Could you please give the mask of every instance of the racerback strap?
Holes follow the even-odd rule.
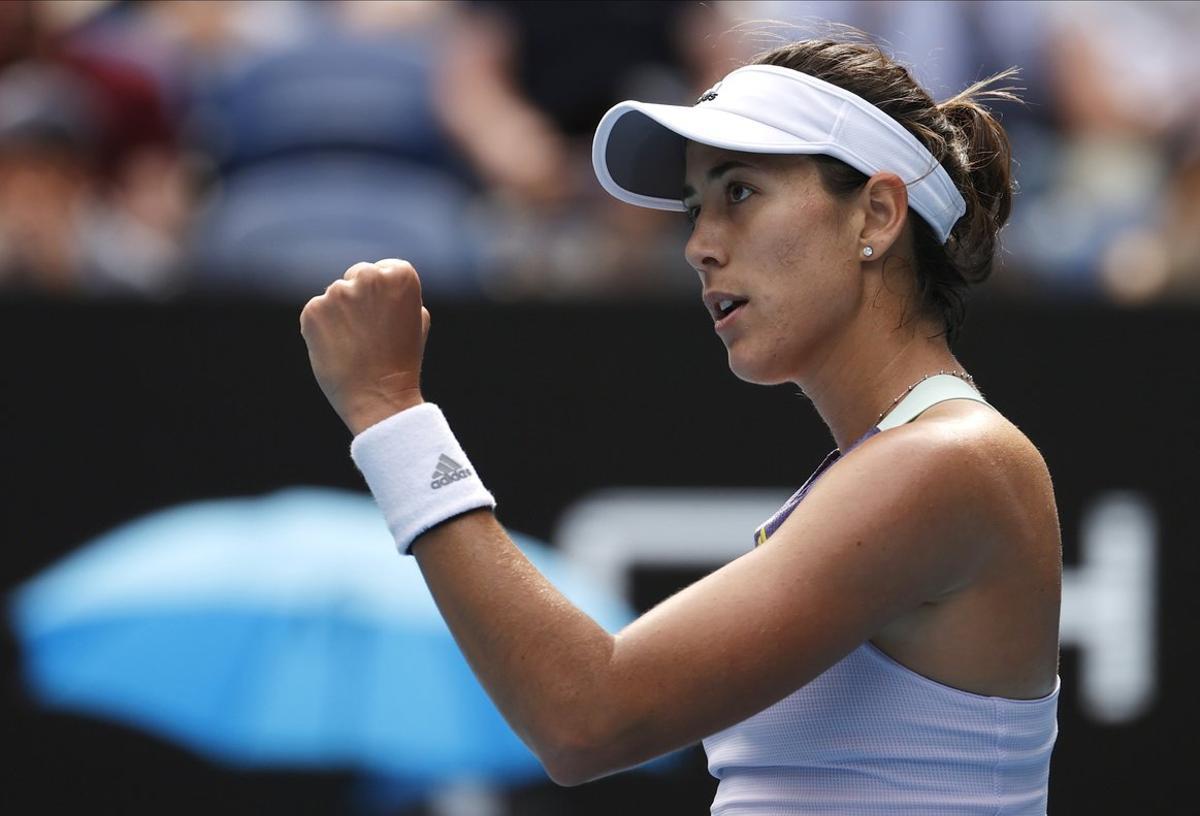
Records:
[[[939,374],[928,378],[920,383],[902,400],[889,411],[877,426],[881,432],[906,423],[914,419],[928,408],[943,401],[964,398],[990,405],[973,386],[961,378],[950,374]]]

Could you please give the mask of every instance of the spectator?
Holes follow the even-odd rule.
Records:
[[[0,286],[66,294],[77,292],[162,297],[177,291],[180,283],[180,239],[188,220],[188,180],[175,147],[174,129],[152,82],[132,64],[97,57],[73,48],[71,40],[55,27],[63,22],[54,14],[75,13],[84,6],[10,3],[4,13],[23,36],[0,41],[6,67],[0,75]]]
[[[0,286],[59,294],[84,293],[154,296],[169,294],[177,283],[178,247],[171,235],[183,226],[185,205],[176,197],[178,179],[172,180],[169,153],[148,147],[124,151],[105,124],[104,99],[75,74],[63,67],[30,63],[10,67],[0,78]]]
[[[430,68],[447,6],[427,5],[337,3],[298,9],[307,18],[290,40],[225,63],[193,102],[196,144],[214,159],[218,179],[205,201],[191,242],[194,265],[203,272],[198,287],[303,299],[319,294],[331,279],[358,260],[403,256],[419,267],[429,293],[475,294],[482,230],[472,217],[470,189],[459,176],[431,107]]]
[[[1188,285],[1171,279],[1196,275],[1194,238],[1200,226],[1188,192],[1194,189],[1195,142],[1200,130],[1200,57],[1191,44],[1200,25],[1200,8],[1193,4],[1085,4],[1087,13],[1057,7],[1053,20],[1055,47],[1051,55],[1052,77],[1063,139],[1053,189],[1031,209],[1040,222],[1030,262],[1067,268],[1073,276],[1087,279],[1098,294],[1116,302],[1134,303],[1186,292]]]
[[[647,213],[612,201],[595,186],[590,157],[591,135],[598,120],[614,102],[635,96],[675,103],[694,98],[733,66],[733,55],[716,36],[725,20],[708,7],[693,3],[606,2],[558,4],[490,1],[462,4],[439,71],[438,110],[449,133],[486,189],[485,199],[493,216],[503,225],[492,261],[491,292],[500,297],[646,292],[696,284],[680,253],[683,219],[662,213]],[[677,270],[679,274],[664,274],[663,266]]]
[[[682,259],[683,218],[629,208],[601,194],[590,169],[590,131],[609,105],[626,97],[686,103],[751,54],[785,38],[828,33],[840,22],[860,27],[916,66],[923,85],[940,99],[985,75],[1017,64],[1028,105],[999,110],[1013,143],[1020,194],[1004,237],[996,292],[1033,297],[1101,298],[1127,304],[1200,296],[1200,213],[1194,205],[1200,180],[1200,53],[1189,45],[1200,26],[1197,4],[934,2],[610,2],[550,4],[515,0],[436,2],[189,0],[87,3],[11,0],[0,5],[0,288],[166,298],[189,287],[307,298],[353,260],[399,255],[416,262],[431,292],[510,298],[695,293],[695,278]]]

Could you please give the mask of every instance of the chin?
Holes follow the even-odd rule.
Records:
[[[737,355],[730,348],[729,353],[729,366],[732,373],[741,380],[751,384],[768,386],[782,384],[792,380],[782,371],[773,371],[754,359],[744,359]]]

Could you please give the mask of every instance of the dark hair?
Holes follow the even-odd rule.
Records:
[[[990,275],[999,231],[1009,216],[1014,187],[1011,171],[1011,147],[1002,126],[980,100],[1020,101],[1011,88],[992,88],[997,81],[1015,76],[1013,68],[976,83],[940,105],[913,79],[908,70],[871,43],[817,39],[786,44],[758,55],[752,63],[780,66],[803,72],[854,93],[881,109],[912,133],[941,164],[966,201],[966,213],[956,222],[945,245],[938,241],[931,227],[921,217],[911,217],[918,312],[925,318],[941,319],[949,344],[955,342],[965,318],[967,286],[980,283]],[[823,186],[833,195],[846,196],[862,187],[869,177],[832,156],[814,156]]]

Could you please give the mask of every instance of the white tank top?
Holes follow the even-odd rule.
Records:
[[[825,672],[784,699],[744,721],[703,740],[710,772],[720,781],[711,812],[715,816],[929,816],[942,813],[958,816],[1045,816],[1050,758],[1057,735],[1057,704],[1061,679],[1056,677],[1054,690],[1043,698],[1024,700],[980,695],[941,684],[907,668],[867,641]],[[940,401],[963,398],[987,402],[971,385],[952,375],[936,375],[922,382],[845,453],[875,434],[907,422]],[[835,449],[791,500],[755,532],[755,544],[765,541],[799,503],[817,478],[844,453]]]

